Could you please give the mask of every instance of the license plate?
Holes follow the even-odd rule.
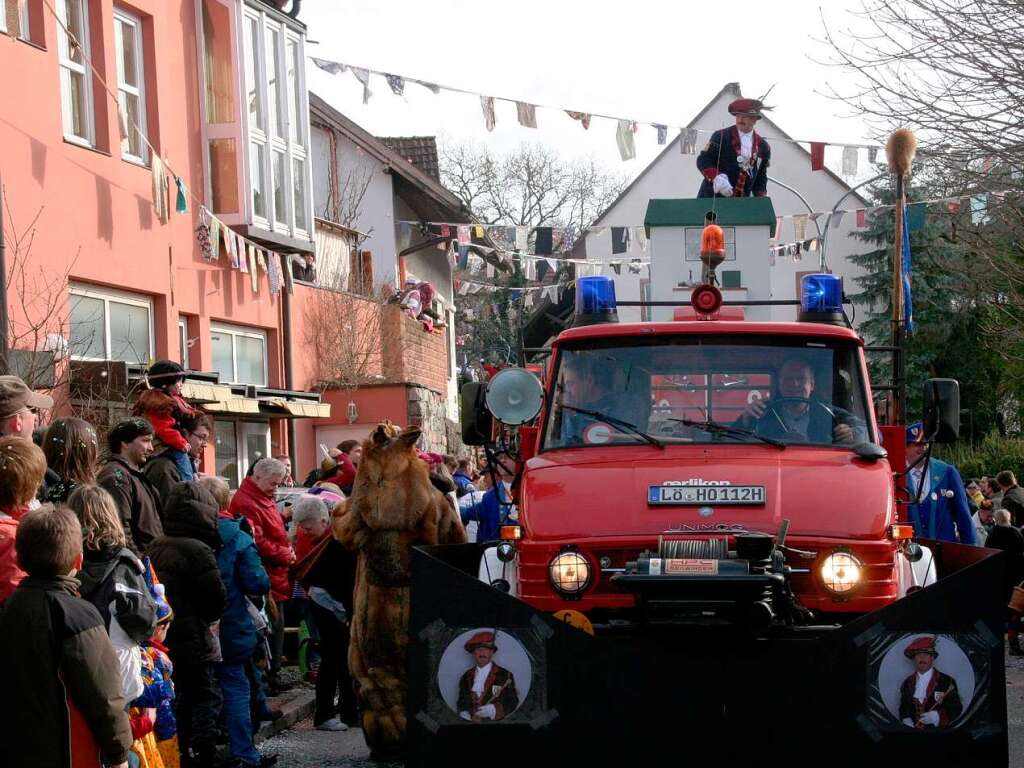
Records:
[[[745,485],[735,486],[698,486],[656,485],[649,487],[648,504],[655,505],[765,505],[765,487]]]

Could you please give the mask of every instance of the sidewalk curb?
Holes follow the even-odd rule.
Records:
[[[312,716],[315,706],[315,691],[311,688],[296,688],[282,696],[270,699],[268,702],[271,707],[277,707],[283,712],[283,716],[277,720],[263,723],[254,738],[256,743],[258,744],[291,727],[305,718]]]

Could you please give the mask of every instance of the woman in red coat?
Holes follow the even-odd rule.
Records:
[[[279,609],[268,611],[272,624],[270,678],[271,689],[279,688],[277,678],[283,652],[284,636],[284,617],[280,606],[291,596],[291,584],[288,571],[289,567],[295,560],[295,554],[286,531],[283,519],[276,505],[275,493],[287,474],[287,469],[283,463],[275,459],[265,458],[255,463],[251,476],[245,478],[231,501],[229,512],[234,518],[243,517],[249,522],[262,563],[270,578],[272,599]]]

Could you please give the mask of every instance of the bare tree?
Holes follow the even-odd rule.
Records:
[[[965,194],[987,196],[985,210],[963,211],[950,219],[949,240],[964,246],[970,255],[962,272],[964,297],[982,306],[979,321],[1001,356],[1024,361],[1024,209],[1019,205],[1024,186],[1024,4],[1021,0],[863,0],[859,10],[851,14],[849,26],[843,27],[826,18],[823,35],[833,63],[852,76],[845,86],[827,88],[829,93],[867,121],[880,139],[896,127],[906,126],[915,130],[921,148],[915,170],[935,197]]]
[[[525,143],[509,154],[500,157],[478,143],[465,143],[442,146],[440,160],[442,181],[481,221],[490,224],[568,227],[579,232],[604,210],[625,186],[627,178],[603,170],[592,160],[565,161],[550,147]]]
[[[361,296],[339,290],[322,288],[311,293],[304,310],[304,343],[311,352],[312,367],[311,378],[322,386],[337,385],[347,389],[354,389],[365,383],[382,379],[382,346],[384,342],[382,331],[383,301],[375,297]]]

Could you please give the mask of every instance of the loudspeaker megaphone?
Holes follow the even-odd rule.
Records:
[[[538,378],[531,372],[523,368],[506,368],[497,373],[488,383],[486,395],[486,404],[491,413],[503,423],[513,426],[528,422],[535,418],[540,411],[543,400],[543,388]]]

